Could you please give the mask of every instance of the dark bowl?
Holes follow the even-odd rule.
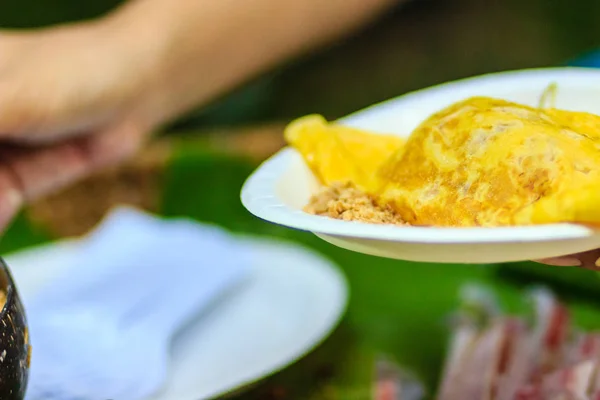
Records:
[[[24,398],[28,379],[31,351],[29,340],[27,321],[24,308],[13,279],[5,262],[0,257],[0,290],[6,294],[6,301],[0,313],[0,400],[20,400]]]

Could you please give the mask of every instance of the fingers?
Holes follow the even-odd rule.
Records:
[[[597,249],[589,251],[566,256],[540,260],[533,260],[536,262],[554,266],[560,266],[579,267],[592,270],[600,271],[600,249]]]
[[[85,155],[89,168],[94,169],[116,164],[132,156],[149,136],[150,130],[146,127],[132,121],[126,120],[114,126],[104,130],[94,135],[86,136],[74,140]]]
[[[0,230],[5,229],[24,203],[60,188],[84,176],[89,170],[87,163],[82,153],[74,143],[65,143],[51,147],[30,149],[11,146],[0,146]]]
[[[20,192],[24,201],[37,198],[44,194],[59,188],[81,177],[89,170],[88,161],[78,145],[71,141],[51,146],[28,148],[6,145],[0,145],[0,153],[1,167],[7,174],[11,174],[15,185]]]
[[[577,267],[582,265],[582,262],[574,256],[563,256],[565,257],[552,258],[536,260],[533,261],[540,263],[553,266],[568,267],[572,266]]]
[[[75,139],[44,147],[22,147],[4,144],[0,145],[0,229],[4,229],[23,204],[60,189],[75,182],[101,168],[121,162],[136,151],[145,137],[145,133],[134,124],[124,123],[90,136]]]

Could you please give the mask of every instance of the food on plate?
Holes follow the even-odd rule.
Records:
[[[390,204],[409,224],[443,226],[498,226],[557,222],[561,221],[600,222],[600,213],[596,209],[600,194],[597,188],[600,183],[600,117],[587,114],[553,110],[544,110],[497,99],[476,97],[455,104],[433,115],[414,131],[401,152],[396,153],[380,171],[385,185],[380,189],[379,198],[382,203]]]
[[[294,121],[286,127],[284,134],[286,141],[299,151],[307,164],[324,185],[350,182],[361,191],[372,192],[380,186],[376,172],[381,164],[400,148],[405,140],[395,135],[379,135],[333,123],[329,123],[322,117],[318,115],[309,115]]]
[[[551,291],[540,287],[531,289],[526,297],[533,311],[526,316],[505,314],[502,310],[492,292],[483,287],[467,286],[463,294],[463,304],[454,317],[452,331],[437,388],[433,391],[437,400],[600,400],[600,332],[590,332],[579,329],[573,324],[567,307],[559,301]],[[378,363],[374,382],[378,400],[394,398],[391,394],[410,400],[423,400],[427,398],[422,383],[404,369],[384,359],[384,370]]]
[[[321,188],[319,193],[311,198],[309,204],[305,207],[305,211],[309,213],[349,221],[356,221],[370,223],[405,225],[405,223],[400,216],[390,205],[381,205],[376,202],[375,198],[360,190],[350,183],[346,182],[333,182],[331,185]]]
[[[530,291],[535,316],[531,322],[522,317],[503,314],[498,307],[485,306],[481,300],[473,296],[466,302],[469,306],[458,314],[436,400],[456,400],[460,399],[483,400],[533,400],[600,399],[600,333],[580,331],[572,324],[567,308],[557,300],[550,291],[540,288]],[[486,296],[490,294],[479,291]]]
[[[405,141],[389,135],[381,135],[326,122],[322,117],[310,116],[294,121],[286,131],[286,140],[300,152],[307,164],[326,188],[312,198],[306,209],[310,213],[348,220],[366,222],[448,227],[501,226],[570,222],[596,224],[600,222],[600,153],[600,116],[588,113],[562,110],[544,106],[546,97],[553,92],[550,87],[537,107],[486,97],[472,97],[453,104],[433,114],[419,125]]]

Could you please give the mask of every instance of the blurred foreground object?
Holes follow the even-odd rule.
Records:
[[[36,350],[32,365],[28,398],[54,400],[73,398],[92,399],[96,398],[141,400],[155,393],[164,386],[168,377],[173,336],[200,312],[205,311],[227,292],[245,280],[252,268],[249,249],[239,245],[237,240],[223,230],[183,220],[166,221],[128,209],[117,209],[110,214],[99,227],[80,241],[62,273],[44,286],[38,294],[26,301],[31,323],[31,334]],[[217,256],[219,268],[214,268]]]
[[[532,289],[528,294],[533,310],[533,319],[503,314],[489,299],[493,294],[480,289],[470,287],[464,294],[463,308],[456,316],[455,325],[437,399],[442,400],[470,399],[474,400],[555,399],[596,399],[600,394],[600,388],[597,376],[600,359],[600,335],[596,332],[592,333],[578,330],[572,325],[569,313],[564,305],[548,290],[541,288]]]

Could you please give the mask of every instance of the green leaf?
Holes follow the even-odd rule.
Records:
[[[26,215],[22,213],[17,216],[0,240],[0,254],[6,254],[17,250],[51,241],[51,235],[39,227],[32,224],[26,216]]]

